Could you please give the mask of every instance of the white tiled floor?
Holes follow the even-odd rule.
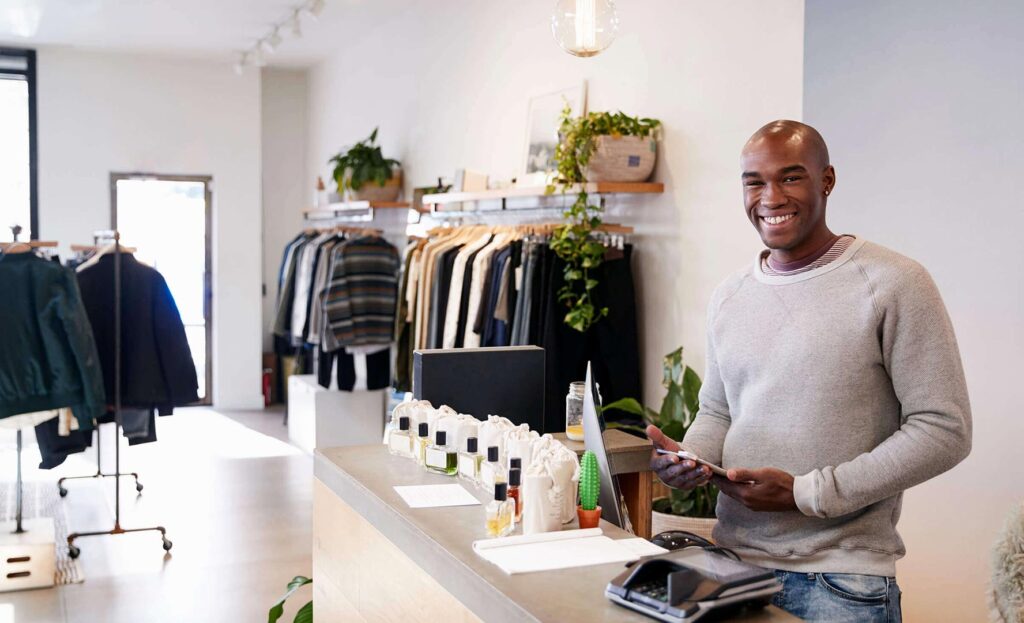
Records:
[[[131,447],[122,445],[122,471],[138,471],[145,490],[137,497],[132,479],[121,479],[123,528],[164,525],[175,547],[166,556],[157,532],[82,538],[76,542],[82,551],[79,561],[86,578],[84,583],[31,591],[0,593],[0,623],[79,623],[247,621],[265,620],[269,608],[284,592],[291,577],[310,574],[312,458],[287,443],[281,411],[220,412],[192,407],[158,420],[158,443]],[[72,531],[104,530],[111,528],[113,512],[113,479],[69,481],[69,493],[63,502],[67,507]],[[56,470],[35,470],[39,457],[30,431],[25,456],[26,479],[54,483],[61,476],[95,472],[95,451],[73,456]],[[14,434],[3,430],[0,434],[0,473],[5,480],[14,480]],[[105,470],[113,470],[113,426],[103,426]],[[312,596],[308,587],[293,597],[282,621],[291,621],[294,611]]]

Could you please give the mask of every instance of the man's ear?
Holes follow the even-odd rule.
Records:
[[[836,174],[833,165],[828,165],[823,172],[822,182],[824,194],[829,195],[834,189],[836,181]]]

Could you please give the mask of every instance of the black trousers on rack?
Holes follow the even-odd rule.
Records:
[[[337,386],[340,391],[353,391],[357,381],[355,365],[355,356],[348,353],[343,348],[332,352],[319,351],[317,370],[318,383],[323,387],[328,388],[331,384],[332,369],[337,360]],[[366,356],[366,381],[367,389],[372,390],[387,388],[391,385],[390,347],[383,350]]]
[[[545,408],[545,432],[564,430],[565,398],[571,382],[584,380],[588,361],[592,363],[594,377],[599,386],[604,404],[626,397],[641,398],[641,388],[635,291],[631,268],[632,245],[627,245],[619,256],[605,260],[595,273],[600,284],[592,291],[595,308],[608,307],[610,313],[581,334],[562,321],[568,309],[558,301],[557,292],[564,285],[563,270],[565,264],[552,253],[548,255],[544,268],[548,271],[542,323],[543,337],[540,345],[545,348],[546,385]],[[625,421],[637,423],[628,414],[612,411],[604,413],[607,421]]]

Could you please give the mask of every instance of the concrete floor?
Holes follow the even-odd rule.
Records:
[[[220,412],[204,408],[188,408],[158,420],[158,443],[122,448],[122,471],[137,471],[145,490],[137,496],[132,479],[122,479],[121,522],[124,528],[164,525],[175,547],[165,555],[157,532],[83,538],[76,541],[82,551],[78,562],[86,578],[83,583],[29,591],[0,593],[0,623],[79,623],[249,621],[265,620],[270,606],[284,593],[292,576],[311,574],[312,459],[288,443],[281,411]],[[113,479],[70,481],[65,501],[72,531],[109,530],[113,515]],[[24,462],[27,480],[55,483],[58,476],[95,473],[95,451],[73,456],[61,467],[48,471],[37,470],[38,455],[31,432]],[[14,433],[3,430],[0,434],[0,462],[3,478],[13,480]],[[113,470],[113,426],[103,426],[104,471]],[[282,621],[291,621],[295,611],[312,596],[306,586],[291,599]]]

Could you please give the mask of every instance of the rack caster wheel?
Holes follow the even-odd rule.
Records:
[[[68,495],[68,490],[65,488],[61,486],[58,491],[61,498],[66,497],[67,493]]]
[[[169,552],[172,548],[173,544],[169,539],[165,538],[163,538],[162,546],[164,550]]]
[[[141,483],[137,482],[135,487],[137,492],[141,493],[142,492],[144,487],[143,486]]]
[[[69,545],[68,555],[72,559],[77,559],[80,554],[80,549],[73,545]]]

